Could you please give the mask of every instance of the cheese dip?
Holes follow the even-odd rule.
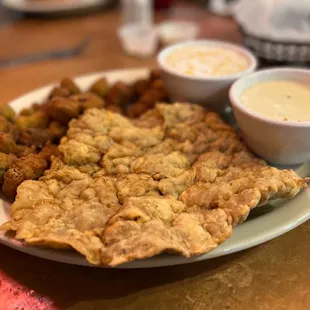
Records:
[[[189,46],[185,46],[173,49],[165,58],[165,64],[176,72],[190,76],[201,77],[223,77],[239,73],[247,69],[251,64],[249,59],[244,55],[242,53],[229,48],[196,45],[191,45]]]
[[[279,120],[290,121],[296,121],[300,122],[305,121],[310,121],[310,86],[305,83],[287,80],[278,80],[276,81],[268,81],[257,84],[245,90],[241,95],[241,103],[249,109],[264,116]]]

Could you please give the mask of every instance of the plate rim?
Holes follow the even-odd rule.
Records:
[[[206,260],[231,254],[251,248],[275,238],[297,227],[310,219],[310,187],[308,186],[293,199],[285,202],[280,206],[268,213],[247,221],[233,229],[232,236],[226,240],[223,244],[210,252],[199,256],[188,258],[180,256],[165,254],[142,260],[138,260],[114,267],[112,268],[123,269],[148,268],[170,266],[191,263]],[[9,236],[4,232],[0,230],[0,243],[14,249],[31,255],[50,260],[69,264],[93,267],[106,268],[111,267],[92,265],[81,255],[73,251],[63,251],[47,248],[25,245],[23,242]],[[144,77],[149,73],[149,68],[143,67],[135,68],[101,71],[76,76],[74,80],[80,85],[82,89],[88,87],[93,81],[102,76],[108,75],[111,78],[116,80],[123,79],[128,74],[128,78],[133,80]],[[52,83],[35,89],[24,94],[9,102],[14,109],[19,110],[25,101],[24,107],[28,106],[35,100],[30,97],[42,97],[41,100],[48,95],[51,89],[56,83]],[[285,212],[286,208],[292,216],[281,224],[281,221],[274,225],[269,223],[269,229],[253,236],[250,239],[251,234],[244,234],[248,230],[256,226],[260,226],[260,222],[266,223],[270,222],[280,214]],[[3,201],[0,198],[0,224],[5,220]],[[238,235],[245,235],[238,242]],[[296,208],[296,214],[292,211]],[[123,78],[118,76],[123,74]],[[310,163],[308,168],[310,170]]]
[[[71,11],[85,9],[101,5],[105,5],[109,4],[112,0],[87,0],[87,2],[83,1],[77,1],[71,0],[63,2],[59,2],[53,1],[47,2],[36,0],[2,0],[2,5],[10,9],[22,12],[31,13],[54,13],[69,12]]]

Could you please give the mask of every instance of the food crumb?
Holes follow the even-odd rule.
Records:
[[[186,295],[186,299],[187,299],[193,303],[195,303],[195,301],[188,295]]]
[[[284,117],[284,121],[288,121],[288,118],[286,117]]]

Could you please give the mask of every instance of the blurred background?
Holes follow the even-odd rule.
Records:
[[[198,38],[223,40],[245,45],[256,53],[262,66],[292,63],[304,66],[310,58],[310,51],[308,42],[309,34],[308,30],[309,22],[308,16],[310,4],[303,0],[299,1],[282,0],[278,1],[262,0],[250,1],[242,0],[94,0],[0,0],[0,75],[1,83],[7,88],[1,99],[7,101],[28,90],[56,80],[65,75],[72,76],[89,72],[128,67],[155,66],[155,54],[164,46],[180,41]],[[301,38],[293,37],[305,30],[305,35]],[[295,27],[293,32],[288,27]],[[284,27],[281,22],[285,21]]]
[[[115,68],[155,65],[154,56],[161,38],[156,37],[156,50],[152,50],[149,55],[129,55],[120,38],[120,27],[127,23],[145,23],[157,30],[162,23],[174,20],[191,22],[192,29],[183,39],[182,34],[184,27],[179,32],[178,27],[166,25],[163,30],[161,36],[166,38],[166,44],[179,40],[195,38],[215,38],[225,40],[241,42],[240,34],[236,31],[237,26],[230,17],[220,16],[210,12],[210,8],[214,8],[214,1],[190,0],[179,1],[175,0],[131,0],[127,1],[109,0],[1,0],[0,11],[0,78],[7,90],[1,100],[8,100],[30,89],[58,79],[65,74],[70,76],[93,71],[100,71]],[[32,69],[34,73],[29,80],[26,68]],[[222,10],[215,5],[217,13]]]

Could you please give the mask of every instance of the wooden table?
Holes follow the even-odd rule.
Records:
[[[204,262],[165,268],[141,270],[116,270],[79,267],[49,261],[20,253],[0,245],[0,310],[72,309],[79,310],[123,309],[134,310],[146,309],[171,310],[193,309],[197,310],[250,309],[290,309],[295,310],[310,309],[310,221],[287,234],[265,244],[237,254]],[[0,59],[45,50],[73,45],[83,37],[89,35],[92,39],[91,44],[81,56],[64,61],[49,61],[1,70],[0,75],[1,94],[0,99],[2,105],[27,91],[59,79],[64,76],[72,76],[94,71],[155,65],[154,58],[141,60],[124,55],[116,36],[116,28],[118,24],[118,13],[112,10],[85,17],[65,19],[23,19],[13,22],[5,22],[0,25]],[[196,18],[202,25],[201,37],[222,39],[238,42],[242,41],[233,20],[216,17],[202,11]],[[157,16],[158,20],[165,17],[163,13]]]

